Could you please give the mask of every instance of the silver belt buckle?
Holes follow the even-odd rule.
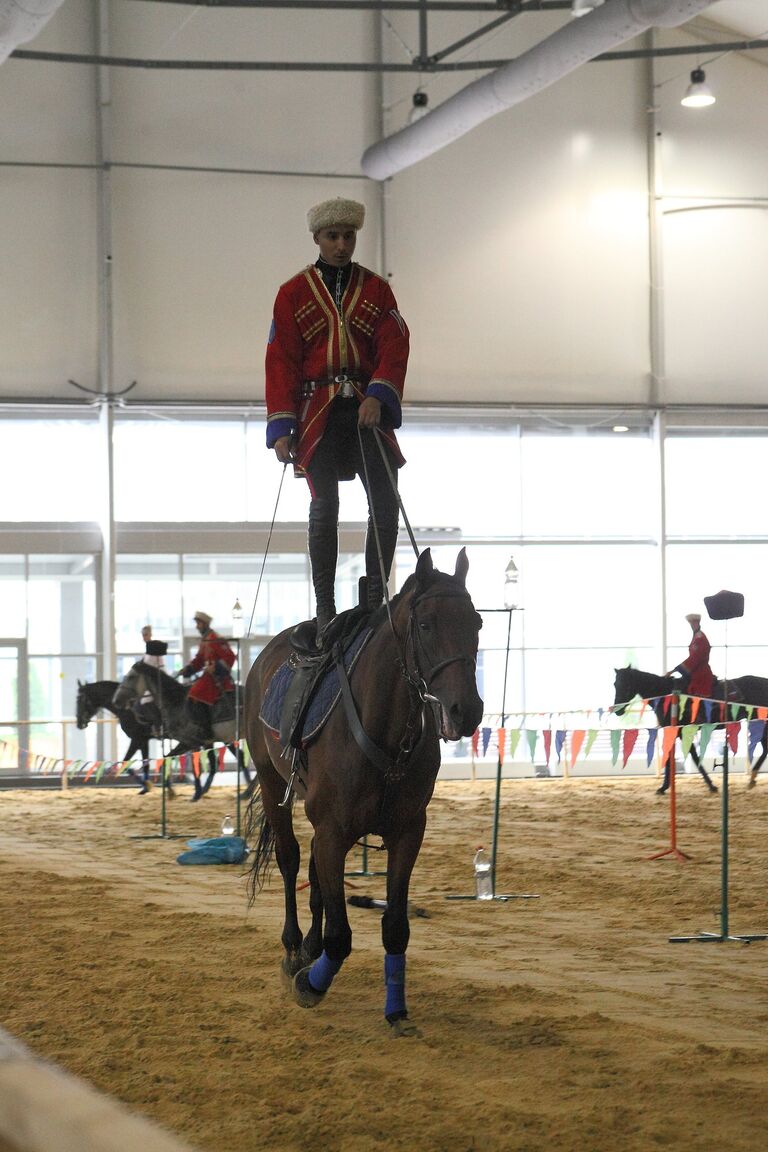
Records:
[[[352,381],[346,374],[342,373],[334,377],[334,382],[340,385],[339,391],[337,394],[344,398],[350,398],[354,395],[352,385]]]

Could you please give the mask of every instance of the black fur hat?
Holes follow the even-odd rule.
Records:
[[[167,642],[156,640],[150,640],[146,642],[145,650],[147,655],[160,656],[165,656],[168,650],[168,646]]]

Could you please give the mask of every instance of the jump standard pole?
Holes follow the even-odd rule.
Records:
[[[501,748],[499,748],[497,758],[491,856],[491,896],[486,899],[490,901],[506,902],[515,899],[532,899],[539,898],[539,894],[522,893],[518,894],[496,892],[497,863],[501,796],[502,766]],[[480,613],[506,612],[508,616],[502,701],[501,727],[503,730],[506,720],[506,703],[512,615],[514,611],[519,610],[516,605],[502,608],[479,609]],[[450,894],[444,897],[448,900],[466,900],[484,902],[475,894]]]
[[[723,696],[722,717],[724,722],[725,740],[723,749],[721,811],[721,890],[720,933],[704,932],[691,936],[677,936],[668,938],[670,943],[698,942],[704,943],[711,942],[717,943],[734,942],[748,944],[753,941],[768,939],[768,933],[731,934],[729,923],[729,752],[727,719],[728,701],[727,662],[728,643],[727,638],[727,620],[743,616],[744,598],[742,594],[723,590],[713,596],[703,598],[711,620],[725,620],[725,663],[726,671],[723,682]]]
[[[162,766],[160,775],[161,791],[161,816],[159,833],[142,835],[130,835],[131,839],[143,840],[160,839],[185,839],[185,834],[178,833],[174,834],[167,831],[168,822],[167,815],[167,795],[170,784],[168,777],[168,762],[169,756],[166,755],[166,737],[162,722],[162,682],[158,676],[158,708],[161,718],[161,726],[159,736],[162,755]]]
[[[659,859],[671,854],[677,861],[686,861],[691,859],[690,855],[678,848],[677,843],[676,808],[676,774],[675,751],[676,737],[672,744],[668,756],[670,803],[670,847],[646,858],[649,860]],[[679,717],[679,694],[673,693],[670,711],[670,720],[671,726],[677,726]]]

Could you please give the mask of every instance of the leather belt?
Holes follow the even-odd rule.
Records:
[[[333,377],[317,380],[306,380],[302,382],[302,396],[311,396],[317,389],[335,384],[340,386],[337,395],[343,398],[351,398],[355,395],[353,387],[354,382],[360,384],[364,382],[362,377],[354,373],[339,373]]]

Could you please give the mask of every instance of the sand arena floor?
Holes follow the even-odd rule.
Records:
[[[720,802],[695,778],[679,784],[679,845],[694,856],[689,863],[645,858],[669,844],[668,802],[655,796],[653,779],[509,782],[503,786],[498,891],[541,894],[539,899],[486,904],[445,901],[445,894],[470,891],[473,848],[491,839],[493,783],[442,783],[430,807],[426,841],[415,870],[411,899],[431,916],[413,919],[409,961],[409,1007],[423,1038],[392,1040],[384,1022],[379,913],[350,907],[355,949],[325,1002],[312,1012],[292,1004],[278,980],[283,899],[277,873],[249,912],[241,867],[181,868],[175,861],[184,841],[130,838],[158,831],[159,794],[83,789],[62,793],[0,792],[1,1024],[31,1047],[210,1152],[306,1152],[317,1148],[340,1152],[570,1152],[763,1149],[768,1133],[768,943],[669,944],[668,935],[720,930]],[[763,874],[768,781],[746,793],[742,776],[731,783],[731,931],[768,931],[768,891]],[[230,789],[218,789],[202,803],[190,806],[183,790],[170,811],[170,831],[216,836],[223,815],[234,807]],[[354,878],[354,891],[384,897],[383,878]],[[298,820],[303,846],[309,839],[303,816]]]

